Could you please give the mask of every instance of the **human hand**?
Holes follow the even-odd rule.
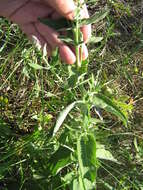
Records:
[[[28,37],[30,39],[36,41],[37,44],[42,48],[46,44],[48,55],[51,55],[52,50],[54,50],[57,46],[59,49],[59,51],[61,59],[65,62],[69,64],[71,64],[75,62],[76,61],[76,57],[73,49],[74,48],[69,46],[60,40],[58,37],[60,34],[59,32],[39,22],[38,19],[39,18],[58,19],[62,17],[66,17],[68,19],[72,20],[74,17],[74,12],[75,8],[76,8],[73,0],[1,0],[0,3],[0,12],[1,16],[3,16],[18,24],[23,31]],[[91,26],[89,25],[88,26],[84,26],[80,29],[82,30],[84,42],[85,40],[86,43],[91,34]],[[83,44],[83,49],[82,56],[85,60],[88,56],[88,52],[87,48],[85,44]],[[82,11],[82,16],[83,18],[87,18],[89,17],[87,9],[85,5]]]

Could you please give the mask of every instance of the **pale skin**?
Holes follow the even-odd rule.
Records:
[[[25,34],[27,35],[30,40],[32,40],[36,41],[41,48],[45,46],[45,44],[46,44],[48,55],[50,55],[53,49],[54,50],[57,46],[59,49],[61,59],[66,63],[71,64],[72,64],[76,62],[76,58],[73,47],[71,47],[64,43],[58,38],[59,34],[59,32],[39,22],[38,17],[42,18],[57,19],[61,17],[64,17],[71,20],[74,18],[74,13],[76,8],[75,4],[73,0],[0,0],[0,16],[3,16],[15,23],[17,23]],[[81,30],[83,34],[84,44],[82,49],[83,49],[82,57],[85,59],[88,57],[88,52],[87,48],[85,44],[88,40],[91,34],[91,27],[92,26],[88,25],[82,27]],[[83,18],[87,18],[89,17],[86,5],[84,5],[82,11],[81,9],[81,14]]]

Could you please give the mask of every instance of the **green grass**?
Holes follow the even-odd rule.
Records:
[[[102,41],[95,43],[92,40],[89,46],[89,62],[87,70],[87,62],[83,62],[83,67],[77,72],[76,67],[69,67],[61,62],[57,53],[51,58],[47,60],[43,56],[26,38],[15,24],[12,24],[1,17],[0,22],[0,108],[0,189],[5,190],[25,190],[35,189],[54,190],[58,189],[65,190],[95,189],[95,182],[97,190],[111,189],[120,190],[143,190],[143,144],[142,140],[143,136],[143,99],[143,88],[142,84],[143,80],[143,55],[142,51],[143,45],[141,4],[128,1],[124,4],[117,1],[108,1],[105,3],[88,4],[91,14],[98,10],[104,9],[107,4],[110,12],[106,18],[93,25],[93,32],[94,36],[103,37]],[[126,118],[128,118],[128,126],[124,125]]]

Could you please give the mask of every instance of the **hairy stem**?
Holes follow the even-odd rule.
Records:
[[[77,67],[80,68],[81,66],[80,54],[80,50],[79,39],[79,24],[77,19],[76,22],[76,28],[75,35],[76,49],[76,57]]]

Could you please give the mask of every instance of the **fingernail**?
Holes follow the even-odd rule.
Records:
[[[88,50],[86,45],[84,43],[82,46],[82,59],[84,60],[88,58]]]

